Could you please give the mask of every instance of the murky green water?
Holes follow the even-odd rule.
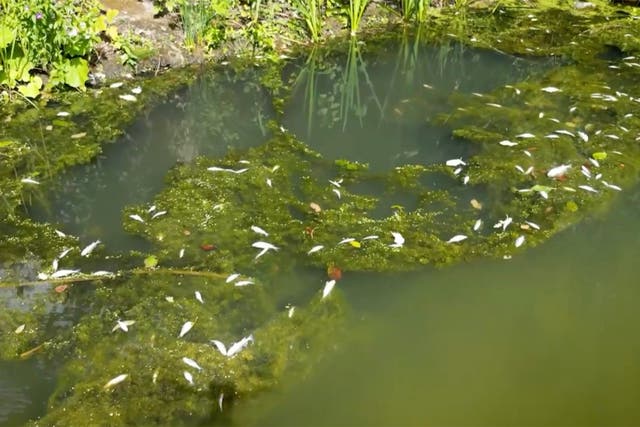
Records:
[[[350,308],[344,338],[316,351],[323,359],[304,379],[285,375],[280,387],[228,408],[225,422],[235,425],[382,425],[615,425],[640,423],[640,372],[640,339],[634,328],[640,317],[636,308],[640,294],[635,277],[635,256],[640,248],[637,190],[626,188],[610,212],[567,229],[544,244],[504,260],[478,259],[442,269],[426,268],[412,274],[357,274],[346,271],[338,286]],[[381,173],[406,163],[437,164],[451,158],[471,156],[477,148],[452,137],[450,128],[429,121],[451,107],[446,103],[452,92],[484,93],[546,71],[556,64],[551,60],[530,60],[451,44],[406,51],[407,45],[389,44],[381,52],[309,58],[286,66],[283,79],[298,82],[293,97],[285,103],[282,124],[330,160],[341,158],[370,163],[372,171]],[[122,210],[125,205],[148,203],[161,188],[168,169],[178,163],[188,163],[198,155],[221,156],[229,150],[257,146],[268,139],[267,120],[277,117],[265,91],[249,74],[222,72],[210,75],[137,122],[118,144],[110,146],[96,163],[74,169],[62,177],[50,199],[32,207],[33,217],[58,223],[61,230],[79,236],[82,242],[101,239],[107,251],[146,247],[146,243],[122,231]],[[41,415],[55,375],[47,367],[31,364],[0,365],[0,370],[17,374],[2,376],[0,383],[0,422],[18,425],[28,418]],[[325,280],[324,270],[304,269],[282,280],[277,291],[278,304],[303,301]],[[411,200],[401,194],[389,195],[390,201],[410,206]],[[453,185],[446,179],[433,185]]]

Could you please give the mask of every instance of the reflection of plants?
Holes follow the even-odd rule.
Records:
[[[360,25],[363,14],[370,0],[349,0],[348,16],[350,27],[350,33],[353,38],[356,34]]]
[[[294,86],[294,92],[303,81],[305,82],[304,93],[304,102],[307,119],[307,135],[310,137],[318,94],[317,87],[317,83],[318,77],[316,49],[312,49],[306,61],[305,65],[296,79]]]
[[[426,21],[428,7],[429,5],[429,0],[401,0],[402,15],[405,22],[416,21],[421,23]]]
[[[364,76],[365,82],[369,88],[372,96],[380,111],[382,111],[382,107],[377,98],[374,87],[368,76],[364,62],[359,49],[358,44],[356,39],[351,39],[346,63],[343,74],[343,81],[340,106],[340,114],[343,124],[343,130],[346,129],[348,118],[350,113],[354,113],[359,119],[362,126],[362,118],[367,114],[367,105],[362,99],[360,91],[360,72]]]
[[[320,35],[323,24],[323,19],[321,12],[323,0],[293,0],[292,3],[298,12],[303,16],[310,36],[311,36],[312,42],[316,42],[320,39]]]

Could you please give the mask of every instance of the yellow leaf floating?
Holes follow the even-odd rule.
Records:
[[[361,247],[361,243],[357,241],[353,240],[354,241],[350,241],[349,243],[352,247],[356,248],[360,248]]]

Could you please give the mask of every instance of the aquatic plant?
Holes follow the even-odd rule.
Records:
[[[349,0],[349,3],[347,11],[347,15],[349,23],[350,29],[350,33],[351,37],[355,37],[358,31],[365,10],[369,3],[369,0]]]
[[[401,9],[403,20],[406,22],[414,21],[420,23],[426,22],[429,4],[429,0],[401,0]]]
[[[303,17],[312,42],[317,43],[320,39],[320,37],[323,26],[323,15],[322,17],[323,0],[294,0],[292,3],[298,13]]]

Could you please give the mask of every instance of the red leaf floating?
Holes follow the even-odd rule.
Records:
[[[329,266],[327,269],[327,273],[330,279],[335,280],[340,280],[342,277],[342,273],[341,269],[335,266]]]
[[[205,251],[210,251],[215,249],[215,246],[212,244],[204,243],[200,245],[200,248]]]
[[[54,288],[55,292],[60,293],[64,292],[68,287],[68,285],[65,284],[57,286]]]

